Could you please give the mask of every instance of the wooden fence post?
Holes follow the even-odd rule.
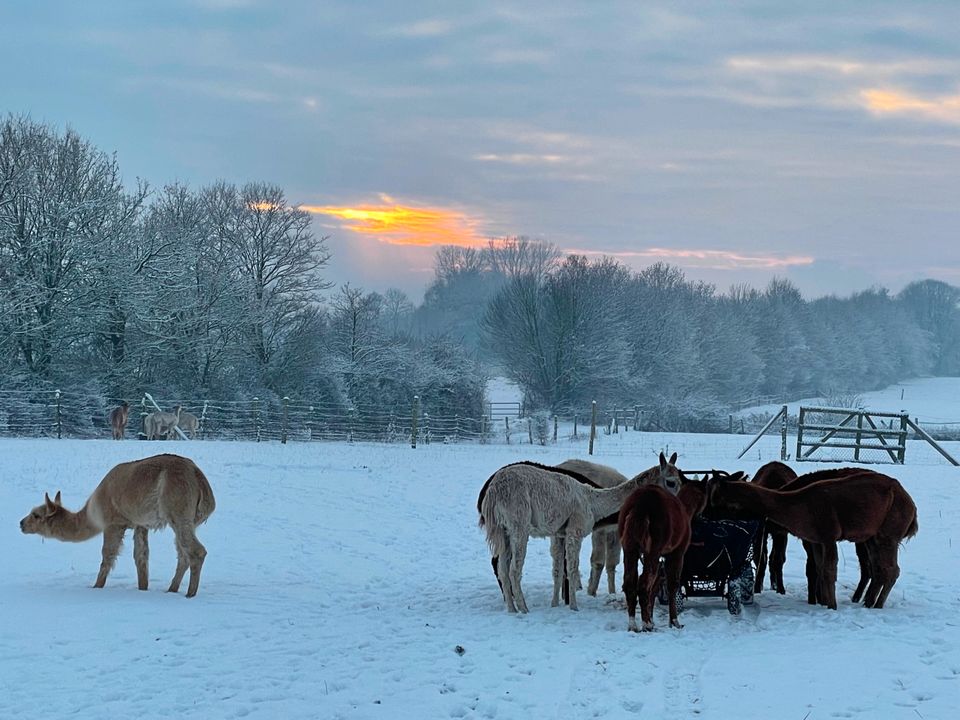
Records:
[[[420,401],[419,396],[415,395],[413,399],[413,404],[411,424],[411,448],[415,450],[417,446],[418,434],[419,408]]]
[[[256,442],[260,443],[261,439],[262,424],[260,410],[259,399],[253,396],[252,400],[253,404],[255,427]]]
[[[282,401],[283,405],[281,431],[281,444],[286,444],[287,441],[289,413],[288,409],[290,400],[288,396],[283,396]]]
[[[555,413],[554,417],[553,440],[554,444],[557,442],[558,434],[558,417]]]
[[[593,400],[591,408],[591,426],[589,440],[589,447],[588,454],[593,456],[594,442],[596,434],[596,426],[597,404],[595,400]]]
[[[854,457],[855,462],[860,462],[860,447],[862,440],[862,436],[861,432],[863,425],[863,413],[859,412],[857,418],[857,430],[855,442]]]
[[[781,461],[785,462],[787,459],[787,437],[788,415],[788,406],[783,404],[781,412],[782,413],[781,424],[781,448],[780,453]]]
[[[574,413],[573,426],[573,438],[577,439],[578,435],[578,417],[576,413]]]
[[[532,421],[531,416],[527,418],[528,430],[528,434],[529,442],[532,446],[533,442]]]
[[[640,409],[639,405],[634,405],[634,431],[640,431]]]
[[[208,402],[209,401],[205,400],[201,411],[201,415],[198,422],[198,429],[201,439],[205,439],[206,425],[206,417],[208,406]]]
[[[795,460],[800,462],[802,455],[801,456],[803,444],[802,439],[805,415],[805,408],[801,406],[798,412],[797,444]]]
[[[430,427],[429,423],[430,417],[428,413],[423,413],[423,433],[424,443],[429,445],[431,440]]]
[[[728,429],[729,434],[733,434],[734,430],[733,415],[729,414],[728,418],[729,422],[729,431]]]
[[[483,414],[481,414],[480,421],[480,444],[486,444],[486,416]]]
[[[900,431],[898,437],[898,463],[902,465],[905,463],[905,453],[907,437],[907,414],[902,411],[900,418]]]
[[[62,417],[61,396],[61,392],[58,388],[55,392],[56,414],[56,424],[57,438],[61,440],[62,434]]]
[[[615,406],[613,416],[614,416],[613,421],[613,434],[619,434],[619,411]]]
[[[504,417],[505,423],[505,432],[506,444],[510,445],[510,426],[508,417]]]

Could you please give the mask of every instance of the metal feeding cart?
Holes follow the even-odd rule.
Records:
[[[754,580],[753,559],[756,539],[763,527],[763,520],[725,517],[718,516],[709,510],[693,519],[691,526],[691,543],[685,554],[680,586],[675,593],[678,612],[682,609],[687,597],[726,597],[728,612],[739,615],[743,605],[753,604]],[[661,558],[658,597],[660,604],[668,604],[669,598],[665,576],[665,565]],[[712,478],[728,475],[720,470],[694,471],[684,470],[684,475],[700,475]]]

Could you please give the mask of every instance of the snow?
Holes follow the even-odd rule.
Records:
[[[864,408],[880,412],[899,412],[905,410],[909,416],[925,425],[935,425],[960,424],[960,377],[932,377],[907,380],[876,391],[858,393]],[[796,415],[800,406],[823,406],[826,401],[823,397],[811,397],[787,403],[790,414]],[[772,404],[742,409],[737,415],[749,415],[755,413],[775,413],[781,409],[782,404]]]
[[[873,611],[848,602],[859,572],[852,544],[841,544],[837,612],[806,605],[802,548],[791,540],[785,572],[787,596],[763,592],[741,617],[730,616],[721,598],[690,598],[679,631],[667,629],[665,609],[657,608],[658,633],[629,634],[622,596],[580,597],[581,611],[550,607],[548,542],[532,540],[523,577],[530,615],[508,615],[503,607],[476,514],[476,494],[496,468],[524,457],[550,463],[586,453],[584,441],[553,446],[388,445],[331,443],[295,444],[224,442],[166,443],[0,439],[0,529],[5,585],[0,601],[0,717],[279,718],[542,718],[572,711],[574,717],[821,718],[847,717],[936,720],[953,717],[960,695],[960,493],[960,472],[935,455],[911,446],[906,467],[883,466],[902,481],[918,504],[920,533],[901,549],[902,574],[884,610]],[[217,511],[197,533],[209,551],[198,596],[191,600],[164,592],[176,564],[170,530],[151,534],[151,589],[139,593],[129,542],[104,590],[90,589],[99,564],[99,539],[69,545],[20,534],[17,523],[47,492],[62,489],[65,505],[76,509],[113,464],[165,450],[190,455],[207,474],[216,493]],[[754,470],[777,453],[779,438],[765,438],[742,462],[733,460],[747,439],[736,436],[627,434],[600,437],[597,459],[631,475],[652,464],[660,447],[680,451],[680,467]],[[960,443],[945,443],[949,451],[960,455]]]

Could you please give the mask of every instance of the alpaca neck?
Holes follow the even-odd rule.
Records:
[[[743,509],[771,519],[793,532],[794,519],[796,514],[794,510],[798,507],[790,493],[783,493],[746,483],[736,483],[727,488],[728,492],[732,490],[731,498]]]
[[[594,489],[592,494],[594,518],[602,518],[612,514],[618,512],[623,502],[638,486],[634,481],[628,481],[612,488],[606,489]]]
[[[691,518],[702,512],[704,508],[705,492],[702,488],[696,488],[683,486],[677,496],[678,499],[684,507],[686,514]]]
[[[81,542],[91,539],[102,532],[102,528],[91,521],[87,504],[76,513],[62,508],[56,523],[50,527],[50,537],[67,542]]]

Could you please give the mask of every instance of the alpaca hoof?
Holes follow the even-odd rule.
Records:
[[[189,591],[188,591],[185,596],[187,598],[191,598],[196,596],[196,591],[191,592]]]
[[[670,622],[670,626],[677,629],[682,629],[684,626],[676,620],[673,620]]]
[[[654,626],[652,622],[648,623],[644,622],[642,629],[643,632],[653,632],[654,630]]]

